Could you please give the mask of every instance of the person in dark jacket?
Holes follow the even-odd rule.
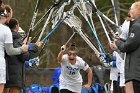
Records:
[[[126,93],[140,93],[140,87],[139,89],[140,85],[140,1],[136,1],[138,2],[133,3],[131,7],[129,12],[131,17],[134,20],[130,22],[130,26],[128,36],[129,37],[125,40],[124,40],[121,38],[117,36],[115,41],[118,48],[121,52],[126,52],[125,69],[125,77],[126,89]]]
[[[34,53],[38,52],[38,49],[41,44],[39,42],[35,43],[35,46],[34,46],[28,50],[28,52],[22,54],[17,56],[10,56],[6,55],[5,57],[7,62],[7,68],[8,80],[6,81],[5,88],[9,88],[9,93],[20,93],[20,91],[24,86],[24,74],[25,76],[24,70],[25,72],[24,62],[29,60]],[[9,21],[9,24],[8,25],[12,32],[13,38],[13,46],[16,47],[22,46],[23,43],[23,39],[21,35],[20,35],[18,31],[19,29],[19,25],[18,20],[17,20],[13,18]]]

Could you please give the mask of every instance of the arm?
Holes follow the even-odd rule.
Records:
[[[92,81],[92,71],[90,67],[86,70],[88,78],[88,83],[84,85],[83,84],[83,88],[84,88],[88,89],[91,85]]]
[[[57,57],[57,61],[60,63],[61,63],[63,58],[61,57],[63,57],[63,53],[64,52],[60,51]]]
[[[57,57],[57,61],[60,63],[62,62],[63,58],[63,54],[66,49],[66,46],[64,44],[62,47],[61,45],[61,50],[58,55]]]
[[[26,51],[28,51],[28,46],[27,45],[23,45],[22,47],[15,48],[13,47],[13,43],[5,43],[5,46],[4,46],[7,54],[10,55],[18,55],[25,52]]]
[[[6,51],[8,55],[18,55],[24,52],[28,51],[28,45],[22,45],[22,47],[14,48],[13,45],[13,41],[12,34],[9,28],[7,27],[5,27],[4,39],[5,41],[4,42],[4,46]]]
[[[28,50],[28,52],[23,53],[23,54],[18,56],[19,60],[22,62],[28,61],[29,59],[33,57],[33,55],[39,51],[39,47],[43,44],[40,42],[36,42],[35,44],[33,43],[32,42],[31,46]],[[30,47],[30,44],[29,45]]]
[[[34,43],[30,43],[29,46],[28,53],[30,57],[29,58],[36,53],[39,52],[39,48],[41,47],[42,43],[43,42],[38,42]]]
[[[25,52],[19,55],[18,54],[18,59],[22,62],[28,61],[29,59],[33,57],[34,54],[38,52],[38,49],[39,47],[35,45],[30,49],[29,48],[28,52]]]
[[[127,40],[125,41],[124,41],[121,39],[117,40],[116,43],[116,44],[118,48],[121,52],[127,52],[127,53],[131,52],[135,50],[139,47],[140,43],[139,38],[140,40],[139,35],[140,37],[140,30],[139,32],[140,27],[139,24],[135,24],[135,26],[134,24],[132,29],[131,27],[131,31],[130,35],[129,35]]]
[[[39,47],[38,46],[34,44],[32,48],[29,49],[29,53],[34,54],[38,52],[39,51]]]

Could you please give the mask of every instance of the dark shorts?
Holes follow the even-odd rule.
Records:
[[[61,88],[60,93],[76,93],[74,92],[73,92],[67,89],[62,89]]]
[[[117,81],[113,81],[113,93],[125,93],[124,90],[124,88],[119,86],[119,82]]]

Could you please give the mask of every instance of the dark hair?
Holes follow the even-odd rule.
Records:
[[[71,50],[78,51],[78,49],[76,47],[76,43],[74,41],[67,49],[67,51]]]
[[[19,24],[18,20],[14,18],[10,19],[10,20],[8,25],[10,29],[14,29],[16,26],[17,25]]]

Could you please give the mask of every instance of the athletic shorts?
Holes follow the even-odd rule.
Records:
[[[0,69],[0,83],[4,83],[5,85],[6,81],[6,70],[4,69]]]

